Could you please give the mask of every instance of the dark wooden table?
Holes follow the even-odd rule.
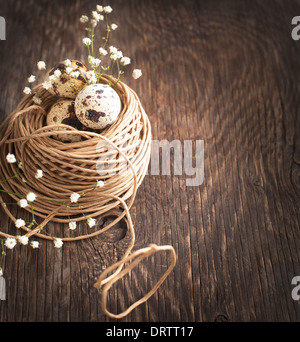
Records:
[[[300,1],[240,1],[110,0],[115,21],[119,26],[113,43],[132,58],[132,67],[143,69],[143,77],[135,82],[128,72],[122,79],[138,93],[151,121],[154,140],[205,140],[205,172],[203,185],[186,187],[187,175],[147,175],[139,190],[131,212],[136,230],[135,250],[151,243],[173,245],[178,256],[177,266],[156,294],[121,321],[175,321],[300,321],[300,305],[292,297],[292,279],[300,274],[300,213],[299,209],[300,169],[299,109],[300,105],[300,42],[292,39],[292,18],[300,14]],[[129,240],[112,232],[100,237],[64,245],[62,249],[53,248],[52,242],[41,241],[39,250],[18,245],[2,259],[7,285],[7,301],[0,301],[0,321],[113,321],[102,314],[100,293],[92,286],[102,271],[119,259]],[[67,58],[83,59],[86,53],[81,41],[84,35],[78,19],[83,14],[89,14],[99,2],[74,0],[7,0],[0,3],[0,15],[6,19],[7,39],[0,42],[0,114],[2,119],[12,111],[21,99],[27,76],[35,72],[36,61],[45,60],[49,66]],[[110,311],[118,313],[144,294],[165,270],[169,261],[164,253],[145,262],[111,289],[108,300]],[[14,225],[1,210],[0,230],[15,233]]]

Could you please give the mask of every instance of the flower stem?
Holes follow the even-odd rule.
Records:
[[[115,62],[114,59],[112,64],[111,71],[111,76],[110,77],[109,86],[111,86],[112,79],[113,75],[113,70]]]
[[[38,224],[37,223],[35,219],[34,211],[32,203],[30,202],[31,209],[32,213],[32,223]]]
[[[94,31],[95,29],[93,25],[92,26],[90,40],[91,38],[91,54],[94,58]]]
[[[4,249],[4,239],[1,239],[1,246],[2,250],[1,254],[4,255],[6,255],[6,253]]]
[[[47,201],[48,201],[61,204],[66,204],[66,202],[54,200],[53,199],[39,198],[38,199],[38,200]]]
[[[12,179],[14,178],[18,178],[18,176],[16,173],[15,175],[9,178],[2,181],[0,181],[0,184],[7,182]]]
[[[0,189],[0,192],[3,192],[15,195],[22,198],[23,197],[25,197],[23,195],[8,191]]]
[[[104,50],[107,44],[109,39],[110,29],[108,21],[108,17],[106,13],[105,13],[106,29],[107,33],[106,34],[105,41],[103,46]]]

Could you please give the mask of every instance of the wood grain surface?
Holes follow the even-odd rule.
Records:
[[[177,266],[156,294],[121,321],[182,322],[231,321],[300,321],[300,302],[292,299],[292,278],[300,275],[300,191],[300,125],[299,121],[300,95],[300,42],[292,39],[292,18],[300,14],[300,1],[216,0],[209,1],[145,0],[111,0],[113,21],[120,26],[114,35],[114,44],[133,60],[123,80],[137,92],[150,119],[155,140],[205,140],[205,172],[203,185],[186,187],[187,175],[147,175],[139,190],[131,212],[136,232],[136,250],[151,243],[173,245],[178,256]],[[0,302],[0,321],[40,321],[44,322],[81,321],[115,321],[102,314],[100,293],[93,286],[102,271],[121,257],[130,239],[117,228],[103,236],[74,243],[66,243],[62,249],[55,249],[50,241],[41,241],[39,250],[19,245],[1,259],[7,284],[7,300]],[[82,40],[84,34],[79,22],[79,17],[92,11],[99,2],[74,0],[7,0],[0,3],[0,15],[6,19],[7,39],[0,42],[0,112],[1,120],[13,110],[21,99],[27,77],[36,72],[36,61],[45,60],[49,66],[67,58],[84,59],[86,55]],[[108,299],[109,309],[115,313],[121,312],[146,293],[167,268],[170,259],[162,253],[148,259],[111,289]],[[0,210],[0,229],[16,234],[13,223]],[[130,75],[133,68],[141,68],[144,76],[135,82]],[[63,226],[50,224],[49,229],[67,234]],[[10,205],[18,216],[22,211]]]

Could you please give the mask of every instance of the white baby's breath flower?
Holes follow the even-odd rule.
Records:
[[[41,70],[45,70],[46,68],[46,63],[43,61],[39,61],[37,64],[38,69]]]
[[[110,46],[109,49],[110,54],[115,53],[119,50],[115,47],[113,46]]]
[[[71,66],[72,63],[70,59],[66,59],[64,62],[65,66],[67,67]]]
[[[93,17],[97,22],[100,21],[104,20],[104,16],[100,14],[96,11],[93,11],[92,14]]]
[[[37,241],[31,241],[30,244],[31,247],[35,249],[35,248],[39,248],[39,242]]]
[[[142,76],[142,71],[139,69],[135,69],[134,71],[133,69],[132,77],[135,79],[137,79]]]
[[[53,243],[54,243],[54,247],[59,248],[61,248],[63,246],[63,242],[62,239],[58,238],[54,238]]]
[[[23,91],[23,93],[27,95],[31,94],[31,89],[29,87],[25,87]]]
[[[75,72],[71,72],[71,77],[76,78],[78,78],[80,76],[80,72],[78,71],[73,71]]]
[[[16,229],[17,228],[21,228],[21,227],[26,225],[26,222],[22,219],[17,219],[15,222]]]
[[[26,197],[26,198],[28,202],[32,202],[36,200],[36,198],[37,198],[35,193],[31,192],[29,192]]]
[[[61,72],[61,71],[57,69],[57,70],[54,71],[54,76],[58,78],[59,77],[60,77],[62,73]]]
[[[123,66],[129,65],[131,63],[131,59],[128,57],[122,57],[120,61]]]
[[[42,103],[42,99],[41,99],[37,96],[35,94],[35,97],[34,95],[32,99],[35,104],[40,105]]]
[[[24,245],[28,245],[29,239],[27,236],[23,235],[24,236],[16,236],[17,241],[21,244]]]
[[[123,55],[122,51],[116,51],[118,52],[111,53],[110,58],[115,61],[123,57]]]
[[[73,68],[71,67],[67,67],[66,69],[66,73],[69,74],[73,71]]]
[[[91,43],[91,39],[86,37],[87,38],[83,38],[83,40],[82,40],[84,45],[89,46],[90,46],[92,42]]]
[[[32,75],[28,78],[28,82],[31,83],[35,82],[36,80],[36,76]]]
[[[38,179],[43,177],[43,171],[40,169],[38,169],[35,175],[35,178]]]
[[[107,55],[107,50],[103,49],[105,48],[100,47],[99,50],[100,55],[104,55],[103,56]]]
[[[16,163],[16,158],[14,154],[8,153],[6,157],[7,162],[10,163]]]
[[[91,23],[94,28],[97,26],[97,20],[95,19],[91,19]]]
[[[28,203],[26,199],[21,199],[16,203],[22,208],[24,208],[28,206]]]
[[[80,22],[83,23],[89,22],[87,21],[89,20],[88,17],[86,15],[82,15],[80,19]]]
[[[49,80],[52,82],[56,80],[56,76],[54,74],[49,76]]]
[[[14,238],[8,238],[4,241],[6,242],[4,243],[7,248],[12,249],[15,247],[16,243],[16,239]]]
[[[69,229],[71,230],[75,230],[77,225],[76,222],[72,221],[70,222],[69,223]]]
[[[92,69],[90,72],[89,70],[86,74],[86,77],[89,84],[93,84],[97,83],[97,78],[94,71]]]
[[[98,67],[100,65],[101,61],[100,59],[96,58],[94,58],[93,61],[93,65],[94,67]]]
[[[95,20],[98,21],[100,20],[98,19],[100,15],[97,11],[92,11],[92,15]]]
[[[94,68],[96,68],[100,65],[101,61],[100,59],[96,58],[95,58],[92,56],[88,56],[88,61],[90,65]]]
[[[87,223],[90,228],[93,228],[91,227],[95,226],[96,222],[96,220],[92,218],[87,218]]]
[[[46,90],[50,89],[52,86],[52,84],[51,79],[50,81],[46,81],[42,83],[42,87]]]
[[[119,26],[115,24],[111,24],[111,28],[112,30],[116,30],[118,27]]]
[[[104,184],[105,186],[104,181],[100,180],[98,180],[96,184],[96,188],[100,188],[104,186]]]
[[[79,194],[74,192],[74,193],[71,194],[70,199],[72,203],[77,203],[79,198],[80,198],[80,195]]]
[[[99,13],[103,12],[104,8],[103,10],[103,6],[97,5],[97,7],[96,7],[98,12],[101,12]]]
[[[111,13],[112,11],[112,10],[111,6],[105,6],[103,9],[105,13]]]

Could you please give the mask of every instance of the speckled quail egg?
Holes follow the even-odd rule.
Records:
[[[55,103],[51,108],[47,115],[47,120],[46,118],[47,125],[62,124],[68,125],[73,127],[79,130],[86,130],[86,129],[77,118],[75,114],[74,108],[75,100],[70,100],[64,99],[66,100],[61,100]],[[77,134],[58,134],[51,136],[55,139],[64,142],[77,142],[82,140],[81,135]],[[52,130],[65,130],[65,128],[61,128],[57,127]]]
[[[92,129],[103,129],[107,127],[113,123],[117,118],[120,113],[121,109],[121,102],[120,98],[118,94],[113,88],[108,85],[104,84],[93,84],[86,87],[80,91],[75,100],[75,112],[77,117],[82,124]]]
[[[88,85],[86,81],[86,74],[88,71],[87,67],[84,64],[77,60],[66,60],[55,65],[48,73],[45,80],[49,85],[48,90],[51,94],[66,98],[75,99],[77,95],[84,87]]]

